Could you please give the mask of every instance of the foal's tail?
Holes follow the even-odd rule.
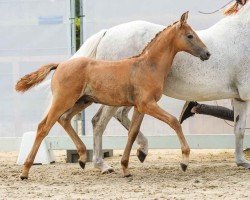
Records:
[[[36,71],[26,75],[20,79],[17,83],[15,87],[16,91],[20,92],[24,92],[28,90],[38,84],[42,82],[50,72],[51,70],[55,70],[58,67],[59,63],[50,63],[45,65],[44,65],[39,69]]]

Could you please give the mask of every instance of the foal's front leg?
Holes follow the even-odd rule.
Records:
[[[141,114],[137,109],[138,108],[134,108],[134,111],[131,123],[129,130],[127,143],[121,160],[122,170],[123,168],[123,173],[124,177],[127,177],[131,176],[131,175],[128,169],[129,156],[130,156],[131,149],[136,138],[140,129],[140,126],[142,122],[144,115],[145,114]]]
[[[140,130],[136,138],[136,141],[139,146],[139,147],[137,150],[137,156],[140,161],[141,162],[143,163],[148,153],[148,141],[146,137],[145,137],[141,131]],[[122,106],[124,107],[120,107],[116,112],[114,116],[128,131],[129,129],[131,122],[129,118],[128,117],[128,113],[132,107],[130,107]]]
[[[183,171],[186,171],[189,161],[190,148],[186,140],[182,131],[182,128],[178,120],[173,116],[159,107],[155,101],[150,101],[152,102],[144,102],[139,106],[138,107],[139,112],[146,114],[148,114],[166,123],[172,128],[174,129],[177,135],[181,145],[182,154],[182,158],[181,167]]]

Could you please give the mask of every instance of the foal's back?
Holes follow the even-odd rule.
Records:
[[[138,71],[135,75],[135,66],[138,70],[140,67],[137,63],[135,58],[128,59],[124,59],[119,61],[106,61],[90,59],[91,58],[80,57],[62,62],[58,67],[53,77],[52,82],[53,94],[54,91],[59,93],[66,88],[78,93],[79,97],[85,95],[92,100],[97,103],[101,103],[109,105],[134,105],[134,100],[131,95],[134,91],[133,83],[134,84],[133,80],[137,74],[142,73]]]

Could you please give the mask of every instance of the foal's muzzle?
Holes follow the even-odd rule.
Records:
[[[200,54],[200,58],[202,61],[207,60],[209,59],[211,55],[209,51],[204,51]]]

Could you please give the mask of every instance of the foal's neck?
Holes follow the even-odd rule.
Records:
[[[160,33],[152,42],[152,43],[148,45],[141,56],[139,57],[143,57],[146,61],[147,59],[148,66],[154,66],[156,70],[154,71],[164,76],[166,76],[170,69],[172,65],[173,60],[178,51],[175,44],[176,32],[176,28],[172,26],[167,28]]]

